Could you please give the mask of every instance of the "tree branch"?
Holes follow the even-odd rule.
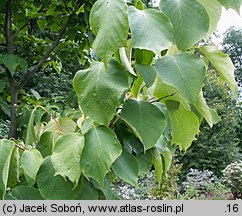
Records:
[[[65,24],[62,27],[59,31],[57,36],[55,40],[46,52],[38,64],[36,64],[30,72],[29,72],[21,79],[17,88],[18,91],[22,89],[28,82],[33,76],[41,67],[43,64],[47,59],[50,55],[51,52],[57,47],[60,42],[61,39],[64,34],[66,29],[70,23],[75,14],[75,12],[73,12],[69,17]]]

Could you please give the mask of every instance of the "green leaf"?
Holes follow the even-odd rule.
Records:
[[[75,200],[98,200],[98,193],[97,191],[91,183],[83,176],[81,176],[81,179],[79,185],[80,185],[79,188],[79,192],[77,196],[76,195]]]
[[[132,6],[129,9],[129,19],[132,36],[132,43],[134,48],[150,50],[159,55],[162,50],[169,48],[173,41],[172,36],[172,26],[168,18],[164,14],[157,10],[153,9],[139,10]]]
[[[62,63],[58,61],[51,61],[50,64],[55,70],[59,75],[62,69]]]
[[[201,90],[204,83],[205,77],[206,68],[204,62],[195,55],[190,53],[182,53],[172,56],[166,56],[161,59],[157,60],[155,67],[157,73],[163,82],[174,87],[186,98],[192,103],[195,104],[197,100],[198,95]]]
[[[152,85],[154,82],[157,74],[156,73],[155,68],[150,65],[146,65],[136,64],[135,68],[136,68],[137,72],[138,71],[145,82],[147,86],[148,87],[152,86]]]
[[[74,133],[76,129],[76,123],[74,121],[67,117],[60,117],[55,120],[52,119],[45,127],[44,129],[44,133],[46,131],[56,132],[56,134],[58,133],[62,134],[62,133],[66,134],[67,133]]]
[[[153,150],[153,162],[156,173],[156,177],[158,185],[159,186],[161,185],[163,172],[163,168],[162,159],[160,154],[157,148],[155,147],[151,150]]]
[[[95,179],[103,188],[104,184],[104,178],[106,174],[110,171],[110,168],[113,163],[121,154],[122,150],[121,145],[118,140],[114,132],[110,129],[104,126],[100,126],[90,129],[85,135],[85,145],[83,150],[81,162],[84,175],[91,178]]]
[[[197,100],[196,104],[196,108],[205,119],[206,121],[209,125],[211,128],[213,125],[213,121],[212,116],[210,110],[210,109],[207,104],[205,98],[203,96],[203,92],[201,91]]]
[[[2,55],[0,60],[1,60],[8,69],[12,75],[14,74],[18,65],[18,57],[16,55],[12,55],[6,54],[7,55]]]
[[[138,74],[136,79],[134,81],[132,85],[131,92],[131,94],[135,97],[133,98],[137,98],[138,97],[140,92],[142,88],[143,81],[142,77]]]
[[[153,60],[154,54],[152,51],[148,50],[143,50],[145,49],[139,50],[141,49],[136,49],[135,52],[135,56],[136,64],[146,65],[150,65],[151,64]]]
[[[6,80],[1,79],[0,82],[0,93],[2,93],[5,88],[7,84]]]
[[[142,142],[144,146],[144,149],[147,150],[150,148],[154,147],[155,144],[163,132],[166,126],[166,119],[163,113],[155,106],[145,101],[127,100],[124,105],[121,114],[122,119],[130,126],[136,135]]]
[[[173,87],[162,82],[159,77],[157,77],[153,86],[152,85],[153,95],[158,98],[160,102],[165,103],[165,101],[170,100],[178,101],[185,109],[190,110],[190,106],[187,100],[181,95],[177,89]]]
[[[34,185],[36,179],[36,175],[43,161],[42,154],[41,156],[40,152],[36,149],[25,150],[21,158],[21,165],[24,171],[24,173],[26,177],[26,179],[29,185],[32,186]]]
[[[158,150],[161,155],[162,159],[163,171],[162,176],[165,177],[172,163],[172,157],[173,157],[172,153],[168,147],[169,143],[165,138],[164,136],[161,136],[157,143],[156,142],[156,146]]]
[[[40,136],[40,141],[37,143],[36,148],[36,149],[40,151],[41,154],[44,158],[52,154],[52,149],[54,142],[55,139],[59,136],[61,135],[57,132],[45,131],[47,132],[42,133],[41,138]]]
[[[64,177],[68,177],[70,181],[72,181],[76,187],[78,185],[79,179],[81,175],[81,168],[80,164],[82,151],[84,146],[84,137],[81,135],[76,133],[70,133],[72,134],[67,134],[60,137],[56,140],[51,157],[52,162],[55,169],[56,170],[55,175],[60,175]]]
[[[38,92],[32,89],[30,89],[31,93],[33,94],[37,101],[38,100],[41,98],[41,97]]]
[[[89,69],[84,70],[77,72],[74,78],[74,88],[77,94],[79,99],[79,103],[84,113],[91,118],[96,121],[103,124],[108,125],[111,120],[114,116],[116,112],[116,109],[120,104],[119,100],[123,93],[128,87],[128,80],[123,67],[119,63],[112,59],[108,62],[108,69],[106,70],[104,63],[98,62],[94,62]]]
[[[35,129],[34,131],[34,126],[35,110],[37,109],[33,109],[31,112],[30,118],[28,122],[28,124],[25,140],[25,144],[28,145],[33,145],[35,142],[36,138]]]
[[[211,109],[210,108],[210,112],[212,117],[213,124],[216,124],[221,121],[221,117],[219,116],[218,115],[216,111],[217,110]]]
[[[169,19],[170,19],[174,29],[174,39],[177,46],[179,50],[185,51],[206,36],[208,32],[209,28],[209,19],[208,14],[204,7],[196,0],[190,1],[192,0],[160,0],[160,10],[167,15]]]
[[[127,5],[124,0],[97,0],[92,9],[90,15],[90,25],[96,37],[93,43],[93,48],[96,53],[101,59],[106,60],[115,52],[121,47],[125,47],[129,29],[128,16],[128,9]]]
[[[201,52],[206,56],[215,68],[219,75],[222,80],[228,83],[229,86],[236,98],[238,95],[238,89],[234,76],[234,66],[229,56],[221,51],[216,47],[212,46],[203,46],[201,47],[200,48]]]
[[[109,178],[105,178],[105,182],[104,187],[100,187],[95,181],[93,183],[95,187],[101,191],[102,191],[103,195],[104,195],[104,199],[109,200],[119,200],[121,199],[117,193],[110,187],[110,180]]]
[[[55,170],[52,163],[50,156],[48,156],[44,161],[41,166],[37,174],[37,184],[40,192],[43,197],[48,200],[71,200],[75,199],[75,198],[79,192],[79,188],[77,186],[77,188],[73,190],[73,184],[68,179],[64,179],[63,177],[59,175],[55,176]]]
[[[126,150],[123,150],[122,154],[116,159],[112,166],[112,169],[117,176],[124,181],[128,183],[134,185],[132,186],[137,186],[137,183],[139,171],[138,161],[137,163],[136,157],[131,154]]]
[[[22,58],[15,55],[5,54],[7,55],[3,55],[0,57],[0,61],[2,61],[8,69],[12,75],[16,72],[17,67],[20,66],[22,69],[24,73],[26,73],[28,66],[27,62]]]
[[[17,200],[17,198],[16,198],[10,194],[8,193],[6,193],[4,197],[4,200]]]
[[[143,4],[142,0],[134,0],[134,5],[137,9],[142,10],[144,9],[144,2]]]
[[[170,118],[171,127],[172,143],[174,143],[180,145],[180,147],[186,151],[190,146],[192,142],[192,141],[196,140],[195,136],[198,134],[199,130],[199,120],[196,115],[192,112],[179,107],[179,103],[174,101],[166,101],[166,104]]]
[[[241,0],[217,0],[227,9],[231,8],[237,11],[238,14],[240,14],[240,9],[242,2]]]
[[[6,192],[8,180],[10,163],[11,159],[11,156],[15,146],[15,143],[12,141],[3,139],[1,140],[0,141],[0,200],[2,200],[3,199]]]
[[[147,151],[137,155],[138,156],[136,156],[139,168],[139,175],[144,174],[145,174],[151,169],[152,163],[152,149],[151,149]]]
[[[20,67],[21,67],[24,73],[26,73],[28,68],[28,64],[27,64],[26,60],[22,59],[24,58],[18,57],[18,63]]]
[[[44,30],[47,26],[47,20],[42,18],[41,18],[37,20],[37,23],[40,29],[40,30]]]
[[[217,24],[221,16],[222,12],[222,8],[220,4],[219,4],[217,0],[198,0],[204,7],[206,10],[208,14],[209,18],[209,30],[206,37],[207,39],[217,28]]]
[[[12,154],[10,162],[9,173],[8,178],[8,182],[7,186],[10,187],[11,187],[15,186],[18,181],[19,183],[19,178],[20,162],[20,155],[19,148],[17,147],[15,147],[12,153]]]
[[[11,195],[18,200],[44,200],[44,199],[41,195],[39,191],[35,188],[27,186],[18,186],[14,188],[13,189],[10,195]]]

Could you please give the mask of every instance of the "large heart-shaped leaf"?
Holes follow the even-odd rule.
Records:
[[[150,50],[159,55],[161,51],[168,48],[172,43],[173,39],[172,30],[173,32],[172,26],[169,19],[165,15],[159,11],[154,9],[139,10],[134,7],[132,5],[129,9],[129,18],[132,36],[132,43],[134,48],[137,48]]]
[[[174,143],[180,145],[180,147],[186,151],[190,146],[192,142],[192,141],[196,140],[195,136],[198,134],[199,130],[199,120],[196,115],[192,112],[184,109],[181,106],[179,109],[179,103],[175,101],[166,101],[166,106],[167,106],[170,119],[171,127],[172,143]]]
[[[5,54],[7,55],[2,55],[0,58],[0,62],[3,62],[6,67],[7,69],[8,67],[8,69],[12,75],[16,72],[17,67],[20,66],[25,74],[26,70],[27,72],[28,65],[26,61],[20,57],[16,56],[17,55],[13,55]]]
[[[4,140],[0,140],[0,199],[3,199],[6,192],[7,185],[8,179],[9,170],[11,157],[13,151],[15,146],[15,144],[13,141],[2,139]]]
[[[108,64],[108,69],[106,70],[104,63],[98,62],[94,62],[89,69],[79,71],[75,76],[74,81],[74,88],[77,94],[79,99],[79,103],[84,113],[94,120],[98,122],[103,124],[108,125],[111,120],[116,113],[116,109],[119,105],[119,99],[122,95],[124,91],[128,88],[128,80],[123,67],[116,61],[112,59]]]
[[[110,171],[110,168],[113,163],[121,154],[122,150],[121,145],[118,140],[114,132],[110,129],[104,126],[100,126],[90,129],[85,135],[85,145],[83,150],[81,163],[84,175],[91,178],[95,179],[101,186],[104,186],[104,178],[106,174]]]
[[[115,52],[121,47],[125,47],[129,29],[128,16],[128,9],[127,5],[124,0],[97,0],[92,9],[90,15],[90,24],[93,31],[96,36],[93,44],[93,48],[98,56],[102,59],[106,60]]]
[[[209,29],[209,19],[208,14],[204,7],[196,0],[190,1],[192,0],[160,0],[160,10],[165,14],[166,14],[171,21],[174,28],[174,39],[177,46],[179,50],[185,51],[206,36]]]
[[[73,186],[72,182],[67,179],[65,179],[61,176],[60,175],[54,176],[55,174],[55,170],[52,163],[51,158],[49,155],[48,157],[46,157],[39,170],[36,177],[39,190],[41,194],[45,199],[52,200],[70,200],[75,199],[75,198],[79,192],[79,188],[77,186],[77,188],[73,190]]]
[[[217,24],[219,20],[222,13],[222,8],[220,4],[219,4],[217,0],[198,0],[204,7],[206,10],[209,16],[209,30],[206,37],[208,38],[217,28]]]
[[[36,149],[29,149],[31,150],[26,150],[23,154],[21,158],[21,164],[24,171],[24,173],[29,185],[31,186],[35,183],[36,177],[36,175],[43,161],[43,159],[41,153]]]
[[[159,76],[163,82],[174,87],[185,97],[192,103],[195,104],[197,100],[198,95],[201,90],[204,83],[205,77],[206,68],[204,62],[195,55],[190,53],[182,53],[172,56],[166,56],[158,60],[155,65],[156,70]]]
[[[55,175],[60,175],[64,177],[68,177],[70,181],[72,181],[76,187],[78,185],[79,179],[81,175],[81,168],[80,164],[82,151],[84,146],[84,137],[80,134],[74,133],[70,133],[72,134],[67,134],[60,137],[56,140],[51,157],[52,162],[55,169],[56,170]]]
[[[138,163],[136,158],[126,150],[123,150],[123,151],[120,157],[118,157],[115,161],[112,166],[112,169],[117,176],[128,183],[133,184],[131,185],[137,186],[138,175],[139,173],[139,168]]]
[[[212,46],[202,46],[204,47],[200,47],[200,49],[203,53],[209,60],[215,68],[219,75],[222,80],[228,83],[229,86],[233,92],[236,97],[238,94],[238,89],[234,76],[234,66],[229,56],[221,51],[216,47]]]
[[[153,147],[163,132],[166,126],[166,119],[163,113],[155,106],[147,102],[143,101],[131,100],[127,100],[124,105],[121,114],[122,119],[130,126],[136,135],[142,142],[144,146],[145,151],[146,150]]]

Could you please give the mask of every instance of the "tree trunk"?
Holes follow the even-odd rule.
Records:
[[[10,122],[9,138],[17,138],[17,110],[18,94],[18,90],[17,92],[16,87],[17,86],[14,85],[10,86],[11,92],[11,98],[10,115],[10,121],[11,123]]]
[[[10,114],[10,118],[11,124],[10,122],[9,138],[17,138],[17,109],[18,93],[18,89],[17,91],[15,80],[13,76],[10,72],[8,68],[4,68],[6,69],[6,75],[8,79],[10,91],[11,91],[11,99]],[[7,53],[11,56],[14,52],[13,43],[13,39],[12,20],[12,0],[8,0],[7,2],[6,0],[5,11],[5,22],[4,26],[6,42]]]

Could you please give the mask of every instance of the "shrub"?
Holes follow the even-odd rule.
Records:
[[[147,174],[139,177],[137,187],[135,187],[131,185],[126,183],[120,179],[116,179],[113,184],[113,189],[122,199],[131,200],[145,200],[156,199],[156,197],[151,194],[150,189],[151,188],[155,187],[155,181],[154,172],[150,172]]]
[[[212,171],[204,170],[206,171],[200,171],[196,169],[190,169],[190,171],[186,176],[186,181],[182,183],[183,188],[192,187],[197,190],[201,192],[201,193],[206,192],[206,189],[217,180],[217,179],[216,175],[215,177]]]
[[[231,189],[232,194],[233,192],[234,198],[242,198],[242,161],[239,162],[235,162],[228,165],[223,171],[223,176],[224,184]]]
[[[207,170],[203,171],[200,171],[195,169],[191,169],[189,173],[186,176],[186,181],[182,183],[183,189],[184,187],[184,192],[183,194],[178,196],[178,199],[183,199],[187,200],[192,199],[211,200],[217,200],[226,199],[226,194],[227,196],[228,191],[224,185],[221,182],[214,174],[213,172]]]

